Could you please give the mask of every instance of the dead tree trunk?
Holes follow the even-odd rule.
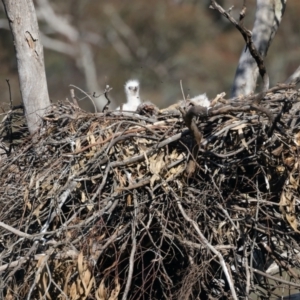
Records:
[[[255,47],[263,58],[267,55],[268,49],[278,29],[285,10],[286,0],[257,0],[257,4],[254,27],[253,26],[252,36]],[[240,58],[232,89],[232,97],[236,97],[240,95],[248,95],[255,91],[257,81],[259,72],[255,60],[250,53],[249,49],[244,49]]]
[[[50,102],[48,92],[46,78],[44,63],[43,48],[40,41],[39,30],[34,6],[32,0],[2,0],[5,8],[6,13],[13,36],[16,54],[21,94],[25,110],[26,118],[29,130],[31,134],[35,133],[41,124],[41,116],[43,116],[45,109],[49,106]]]

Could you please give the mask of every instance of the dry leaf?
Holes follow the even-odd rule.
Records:
[[[235,127],[231,128],[231,130],[238,130],[239,131],[244,128],[248,126],[248,125],[244,123],[239,125],[238,125]],[[233,123],[235,123],[234,121]]]
[[[165,167],[164,156],[163,152],[159,153],[161,154],[151,156],[149,159],[149,168],[150,172],[154,175],[159,175],[162,169]]]
[[[77,280],[77,290],[81,296],[81,299],[86,299],[88,296],[90,292],[95,280],[92,276],[92,274],[88,267],[88,265],[86,261],[84,261],[83,253],[81,251],[78,256],[77,265],[79,276]]]
[[[81,202],[84,203],[85,203],[86,199],[86,196],[84,191],[81,191]]]
[[[107,298],[107,288],[106,288],[104,283],[104,279],[102,279],[100,284],[97,290],[96,291],[95,296],[97,300],[106,300]]]
[[[69,295],[71,300],[76,300],[80,298],[80,297],[77,292],[77,288],[75,282],[73,282],[70,289]]]
[[[76,152],[81,150],[81,143],[80,138],[77,138],[75,142],[75,152]]]
[[[118,296],[120,292],[120,286],[117,276],[115,279],[115,287],[112,291],[110,296],[108,300],[118,300]]]

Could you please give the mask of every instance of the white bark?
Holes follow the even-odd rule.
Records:
[[[25,109],[25,113],[29,130],[31,134],[35,133],[41,124],[41,116],[43,116],[45,110],[50,104],[47,86],[44,63],[43,48],[40,40],[39,31],[37,20],[34,7],[32,0],[2,0],[4,5],[9,23],[13,36],[18,68],[18,72],[22,99]]]
[[[286,0],[257,0],[257,4],[254,27],[253,26],[252,37],[255,46],[263,58],[267,55],[268,49],[278,29],[285,10]],[[236,97],[240,95],[248,95],[255,91],[257,81],[259,73],[257,65],[249,50],[244,48],[240,58],[232,89],[232,97]]]
[[[300,65],[291,76],[287,79],[285,83],[294,83],[298,84],[300,81]]]

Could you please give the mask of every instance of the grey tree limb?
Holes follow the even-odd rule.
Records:
[[[278,29],[284,13],[286,5],[286,0],[257,0],[257,5],[254,26],[252,32],[252,37],[254,45],[262,57],[265,58],[271,43]],[[236,97],[240,95],[248,95],[255,91],[257,81],[259,73],[259,69],[255,60],[246,46],[242,52],[236,72],[232,89],[232,97]]]
[[[21,1],[15,0],[2,0],[9,23],[11,31],[13,35],[14,43],[16,54],[21,94],[25,109],[25,113],[29,131],[32,134],[36,132],[40,126],[45,109],[50,105],[44,63],[43,47],[40,40],[39,29],[34,6],[32,0]]]

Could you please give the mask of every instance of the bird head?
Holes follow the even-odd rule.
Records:
[[[125,87],[125,91],[128,97],[129,96],[134,96],[139,97],[139,81],[137,80],[130,80],[126,82]]]

